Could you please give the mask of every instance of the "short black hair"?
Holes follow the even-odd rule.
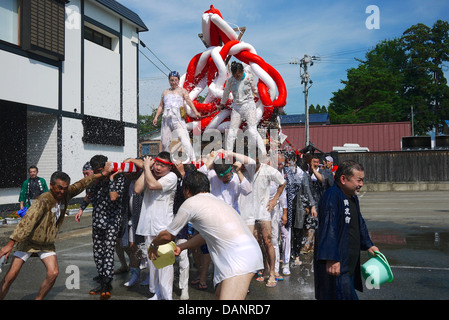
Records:
[[[360,164],[352,160],[346,160],[339,164],[338,168],[335,174],[335,181],[340,182],[340,178],[344,175],[348,178],[352,177],[354,173],[353,174],[353,170],[364,171],[364,167]]]
[[[94,170],[101,168],[103,168],[108,160],[108,159],[106,156],[102,155],[94,155],[90,160],[90,164]]]
[[[60,171],[56,171],[51,175],[50,182],[51,185],[55,185],[56,184],[56,180],[58,180],[58,179],[68,183],[69,185],[71,180],[69,176],[69,175],[64,172]]]
[[[210,183],[208,177],[203,173],[198,171],[194,171],[186,175],[183,181],[183,185],[184,189],[189,191],[192,196],[203,192],[209,193],[210,191]]]
[[[242,64],[239,62],[233,61],[231,64],[231,72],[234,76],[237,71],[243,72],[244,69]]]
[[[156,157],[157,157],[161,159],[166,160],[170,162],[171,162],[171,158],[170,153],[166,151],[163,151],[159,153]]]
[[[184,171],[187,173],[185,174],[190,173],[197,171],[197,169],[195,165],[191,163],[188,163],[183,165],[184,167]]]
[[[216,159],[214,163],[213,164],[214,169],[217,175],[222,176],[228,172],[229,172],[231,166],[232,166],[227,159]]]
[[[37,166],[33,165],[32,165],[28,168],[28,172],[30,169],[36,169],[37,172],[38,170]]]

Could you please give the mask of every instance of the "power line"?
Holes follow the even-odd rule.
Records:
[[[156,77],[149,77],[143,78],[139,78],[140,81],[152,81],[166,79],[166,77],[158,76],[154,76]]]
[[[366,52],[370,48],[357,48],[359,49],[354,49],[339,51],[322,55],[323,54],[315,55],[311,56],[315,61],[321,63],[344,64],[352,63],[356,61],[356,57],[343,57],[341,56],[348,55],[362,52]],[[300,59],[296,58],[294,58],[289,62],[287,63],[291,64],[299,64]],[[277,65],[283,64],[285,63],[280,63]],[[311,66],[314,63],[312,62]]]
[[[160,71],[167,77],[168,77],[168,74],[167,74],[161,69],[144,53],[139,49],[139,52],[146,58]]]
[[[334,58],[333,59],[327,58],[323,58],[325,59],[320,59],[319,58],[318,63],[322,63],[327,64],[325,63],[336,64],[351,64],[357,61],[355,58],[344,58],[340,59]]]
[[[166,69],[170,72],[172,71],[165,63],[160,60],[154,52],[146,46],[146,44],[141,40],[140,39],[140,44],[156,57],[157,60],[164,65]]]
[[[323,58],[333,57],[345,55],[352,54],[356,53],[365,52],[371,48],[358,48],[360,49],[355,49],[347,50],[336,52],[325,54],[320,54],[320,57]]]

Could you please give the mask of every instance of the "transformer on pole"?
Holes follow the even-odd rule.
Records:
[[[309,65],[312,66],[314,60],[318,60],[318,57],[305,55],[300,61],[293,61],[289,64],[300,64],[300,70],[301,84],[304,85],[304,91],[303,91],[305,98],[305,149],[310,145],[309,132],[309,119],[308,96],[308,91],[314,82],[310,78],[308,70]]]

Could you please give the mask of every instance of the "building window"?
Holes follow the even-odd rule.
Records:
[[[84,26],[84,33],[85,39],[93,42],[108,49],[112,50],[112,38],[105,35],[87,26]]]
[[[3,168],[7,168],[8,174],[0,174],[0,188],[19,188],[27,176],[27,109],[26,105],[0,100],[0,126],[1,130],[0,139],[0,143],[2,150],[0,153],[0,164]]]
[[[64,60],[65,46],[65,3],[68,1],[60,0],[22,0],[22,12],[22,45],[23,49],[52,59],[61,61]]]
[[[124,146],[124,137],[125,131],[123,122],[109,119],[90,116],[85,115],[82,122],[83,124],[83,137],[82,139],[84,143],[99,144],[103,145],[120,146]]]
[[[0,40],[2,40],[19,46],[19,17],[18,0],[0,0]]]
[[[140,156],[148,155],[154,157],[160,152],[160,142],[158,141],[154,142],[142,143],[140,145]]]

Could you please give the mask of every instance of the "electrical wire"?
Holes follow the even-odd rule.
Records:
[[[159,58],[151,49],[147,47],[145,43],[141,40],[140,39],[140,44],[156,57],[157,60],[164,65],[166,69],[170,72],[173,71],[160,59]]]
[[[167,74],[161,69],[144,53],[139,49],[139,52],[146,58],[160,71],[167,77],[168,77],[168,74]]]
[[[346,55],[351,54],[363,52],[365,52],[371,48],[359,48],[357,49],[345,50],[343,51],[335,52],[322,55],[317,55],[321,58],[330,58],[338,56]]]
[[[158,76],[154,76],[156,77],[149,77],[143,78],[139,78],[140,81],[154,81],[159,80],[166,79],[166,77]]]

